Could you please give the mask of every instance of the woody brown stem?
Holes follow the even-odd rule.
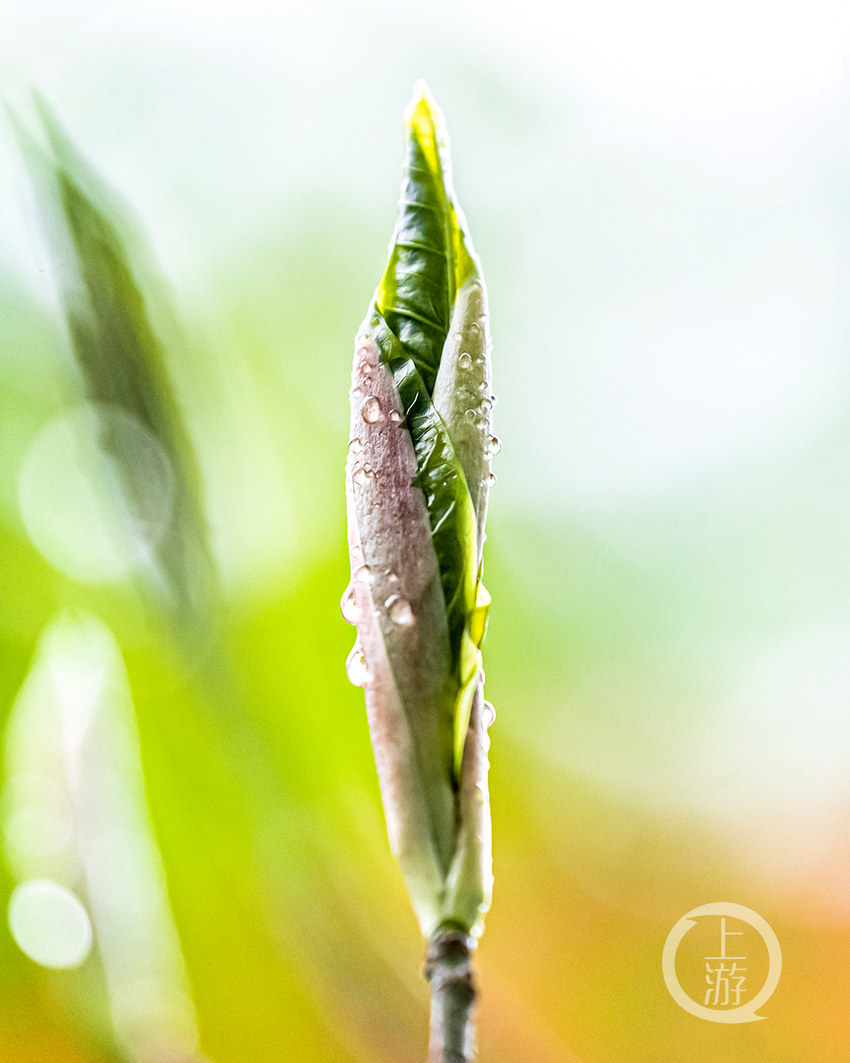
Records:
[[[471,958],[473,939],[462,930],[450,927],[441,927],[433,934],[427,954],[424,973],[431,986],[430,1042],[428,1063],[473,1063],[476,1055],[475,1036],[475,1003],[477,994]]]

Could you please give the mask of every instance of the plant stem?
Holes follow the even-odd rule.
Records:
[[[426,958],[424,974],[431,985],[430,1043],[428,1063],[473,1063],[476,1055],[475,1036],[475,1003],[477,995],[471,958],[474,941],[468,934],[458,928],[440,927],[432,937]]]

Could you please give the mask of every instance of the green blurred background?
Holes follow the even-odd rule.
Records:
[[[0,90],[26,116],[30,84],[47,96],[82,152],[130,205],[159,269],[146,274],[167,361],[197,458],[219,586],[214,637],[180,646],[144,600],[111,536],[96,487],[67,439],[87,417],[35,202],[8,127],[0,157],[0,703],[4,728],[0,956],[0,1058],[15,1063],[264,1063],[271,1060],[410,1063],[425,1057],[428,1004],[418,929],[388,848],[361,692],[347,684],[343,663],[353,640],[337,604],[347,581],[343,477],[353,339],[384,265],[402,170],[402,111],[421,76],[443,109],[452,139],[456,185],[489,286],[499,437],[485,557],[493,604],[485,651],[487,694],[499,713],[491,732],[495,895],[479,950],[481,1063],[839,1062],[850,1052],[850,192],[850,15],[841,3],[509,3],[265,3],[260,0],[6,0],[0,15]],[[669,997],[660,972],[666,934],[690,908],[720,900],[747,905],[770,922],[784,950],[783,976],[759,1023],[724,1026],[690,1016]],[[25,906],[51,902],[47,879],[81,899],[85,913],[60,896],[56,927],[33,931]],[[34,962],[15,944],[10,925],[48,951],[88,957],[63,970]]]

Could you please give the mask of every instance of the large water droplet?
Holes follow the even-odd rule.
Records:
[[[490,728],[495,721],[496,717],[496,712],[495,708],[491,702],[485,700],[483,704],[482,718],[485,728]]]
[[[368,565],[363,564],[353,572],[353,579],[367,584],[371,583],[372,577],[371,570]]]
[[[385,605],[389,616],[393,623],[400,626],[412,626],[415,622],[415,617],[411,606],[407,599],[397,595],[394,595],[387,599]]]
[[[472,356],[468,353],[465,352],[460,355],[458,362],[459,367],[465,370],[471,369],[473,363]]]
[[[478,415],[476,409],[469,409],[465,411],[464,417],[466,421],[470,423],[476,423]]]
[[[366,685],[371,677],[370,676],[366,662],[365,656],[359,645],[355,645],[348,657],[346,663],[346,672],[349,680],[354,686],[362,687]]]
[[[394,410],[391,410],[389,416],[390,422],[394,425],[398,425],[402,422],[402,417],[400,413]]]
[[[358,486],[363,487],[369,482],[370,478],[373,474],[370,469],[364,466],[359,466],[352,472],[352,481]]]
[[[359,438],[355,437],[349,441],[349,449],[350,453],[356,455],[362,452],[363,446],[362,442]]]
[[[502,444],[499,438],[495,436],[493,436],[490,441],[489,448],[489,453],[491,457],[496,455],[502,450]]]
[[[342,597],[340,605],[342,614],[345,620],[354,626],[360,618],[360,610],[355,598],[354,584],[350,584],[347,588]]]
[[[364,421],[369,424],[373,424],[379,421],[382,416],[381,408],[379,400],[375,396],[371,396],[363,402],[361,409],[361,415]]]
[[[495,474],[491,472],[487,478],[487,484],[490,488],[497,482],[497,478]]]

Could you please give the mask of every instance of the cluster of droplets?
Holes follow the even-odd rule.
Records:
[[[496,396],[490,392],[490,386],[488,380],[483,380],[475,387],[470,384],[460,390],[470,404],[463,415],[466,422],[483,430],[491,430],[492,411],[497,401]],[[458,367],[466,372],[484,364],[486,358],[482,355],[474,357],[467,351],[463,351],[458,358]],[[491,434],[487,446],[486,456],[489,461],[501,451],[501,442],[497,436]],[[469,335],[476,340],[481,335],[482,327],[480,323],[474,322],[469,325]],[[487,484],[492,487],[496,481],[496,475],[491,471],[487,479]],[[463,341],[463,333],[459,331],[454,334],[455,340]],[[492,341],[487,340],[488,354],[492,349]],[[481,322],[486,319],[482,315]]]
[[[362,563],[354,571],[351,581],[342,596],[340,606],[343,617],[348,623],[355,625],[363,618],[363,612],[357,600],[356,583],[368,585],[373,584],[373,573],[368,565]],[[394,626],[400,628],[412,627],[417,622],[411,603],[400,594],[392,593],[384,601],[384,611]],[[371,677],[363,650],[358,639],[346,661],[346,672],[351,683],[356,686],[366,686]],[[381,581],[393,589],[399,582],[399,577],[388,569]]]
[[[370,345],[370,338],[368,334],[360,333],[357,338],[358,347],[355,358],[355,382],[350,392],[352,400],[359,403],[359,413],[364,424],[371,426],[378,425],[385,420],[394,427],[402,424],[403,416],[396,409],[390,409],[386,414],[380,399],[371,393],[373,369],[371,358],[374,352]],[[371,465],[362,459],[365,447],[362,440],[356,436],[349,441],[349,460],[353,466],[351,474],[353,482],[360,487],[365,487],[376,474]]]

